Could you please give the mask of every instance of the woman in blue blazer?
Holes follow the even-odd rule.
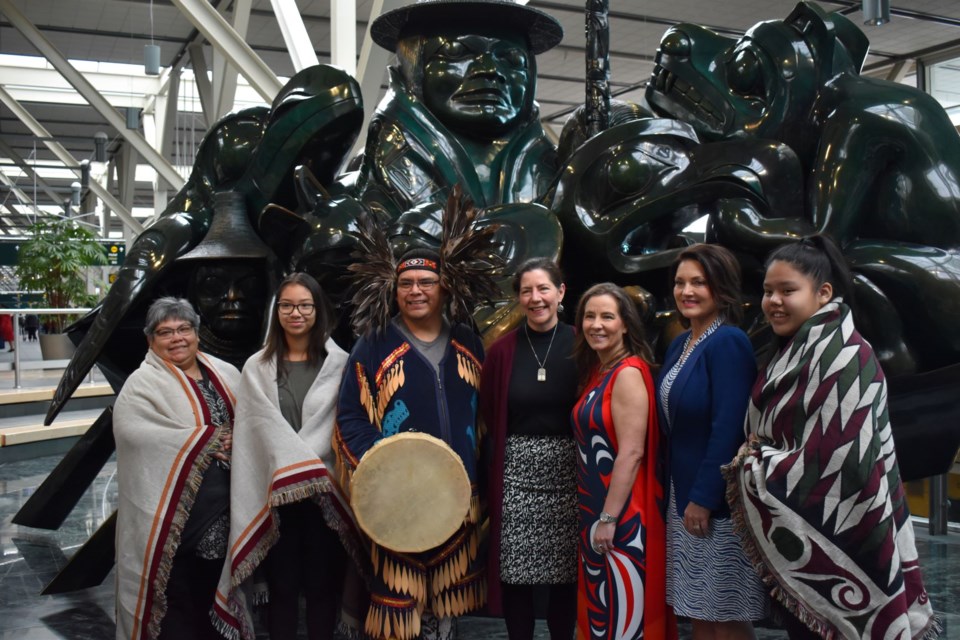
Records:
[[[674,297],[684,325],[690,328],[670,344],[658,384],[658,405],[661,427],[668,445],[667,464],[670,488],[667,521],[667,601],[678,615],[692,619],[694,640],[718,638],[755,638],[751,621],[765,617],[768,597],[733,530],[720,467],[731,460],[745,439],[743,426],[749,394],[757,373],[752,347],[745,333],[736,326],[741,317],[739,263],[729,251],[718,245],[697,244],[683,251],[675,263]]]

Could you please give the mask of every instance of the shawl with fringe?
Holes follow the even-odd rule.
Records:
[[[355,560],[360,557],[356,527],[347,501],[328,470],[334,464],[331,442],[338,390],[348,355],[332,340],[325,343],[327,353],[319,373],[309,389],[302,406],[302,427],[299,433],[283,418],[279,404],[276,359],[262,361],[263,350],[250,357],[245,364],[240,385],[232,457],[230,528],[228,555],[218,586],[213,613],[215,623],[222,634],[233,640],[254,638],[252,605],[266,601],[268,594],[254,591],[251,577],[278,538],[277,506],[310,499],[320,505],[326,524],[338,534],[345,548]]]
[[[753,390],[746,423],[749,438],[731,464],[724,467],[734,519],[749,555],[774,596],[812,630],[825,638],[935,638],[941,630],[924,589],[913,532],[896,458],[888,416],[886,380],[871,347],[855,329],[849,307],[835,300],[811,317],[759,376]]]
[[[194,502],[204,473],[212,460],[211,455],[221,450],[220,433],[232,426],[211,424],[207,406],[196,384],[177,367],[149,351],[143,363],[125,382],[115,404],[113,426],[117,455],[117,474],[119,497],[117,533],[117,640],[136,640],[157,638],[167,606],[165,591],[182,531]],[[198,354],[198,360],[206,369],[211,380],[231,409],[235,404],[234,391],[239,384],[240,374],[232,365],[204,354]]]

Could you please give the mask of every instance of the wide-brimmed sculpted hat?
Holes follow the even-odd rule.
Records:
[[[178,262],[214,259],[240,259],[267,258],[271,252],[269,248],[260,238],[252,227],[247,214],[244,195],[236,191],[223,191],[215,194],[215,211],[209,230],[201,242],[189,252],[178,258]]]
[[[511,0],[418,0],[416,3],[390,11],[378,17],[371,26],[372,39],[380,46],[392,52],[396,51],[397,43],[402,37],[417,33],[426,27],[459,26],[466,30],[479,25],[493,25],[512,28],[526,36],[530,51],[534,55],[542,53],[554,47],[562,40],[563,30],[559,22],[547,13],[517,3]]]

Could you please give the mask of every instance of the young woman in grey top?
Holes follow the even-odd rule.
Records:
[[[334,397],[347,356],[330,337],[335,323],[332,309],[316,280],[305,273],[293,273],[280,283],[265,349],[249,359],[244,368],[245,377],[253,377],[263,384],[276,384],[278,408],[285,423],[275,427],[295,430],[307,446],[332,469],[333,457],[330,444],[335,406],[330,405],[327,416],[316,415],[317,395]],[[337,601],[342,585],[346,554],[337,533],[328,526],[323,510],[316,500],[287,501],[276,509],[279,520],[279,538],[271,548],[263,565],[269,590],[268,625],[271,640],[295,639],[297,635],[300,594],[305,596],[307,629],[310,640],[332,638],[336,621]]]

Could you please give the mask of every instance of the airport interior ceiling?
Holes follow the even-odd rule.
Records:
[[[92,177],[116,197],[127,183],[125,203],[134,217],[144,222],[176,192],[164,187],[139,144],[160,149],[155,153],[184,177],[189,171],[198,144],[210,122],[233,109],[268,102],[262,82],[251,70],[283,80],[313,61],[358,67],[368,113],[383,93],[389,55],[367,42],[368,24],[378,15],[410,0],[70,0],[0,0],[0,236],[17,236],[40,215],[92,216],[104,235],[123,237],[123,222],[116,216],[103,215],[97,199],[84,197],[80,205],[65,206],[80,179],[80,164],[88,160]],[[611,96],[639,102],[652,73],[657,46],[665,31],[677,23],[695,23],[736,38],[759,21],[785,18],[796,4],[793,0],[609,0]],[[952,114],[960,101],[960,34],[960,3],[953,0],[891,0],[891,21],[881,26],[861,26],[871,43],[862,73],[908,83],[925,85]],[[539,114],[549,130],[558,135],[568,115],[584,100],[584,0],[530,0],[527,4],[557,17],[566,31],[561,44],[537,57]],[[819,2],[823,10],[842,13],[859,26],[865,22],[860,1]],[[146,45],[159,47],[159,75],[145,74]],[[199,71],[214,83],[193,80]],[[95,140],[106,138],[99,157]],[[175,106],[167,107],[175,83]],[[351,43],[349,24],[356,29]],[[118,166],[135,167],[125,173]]]

